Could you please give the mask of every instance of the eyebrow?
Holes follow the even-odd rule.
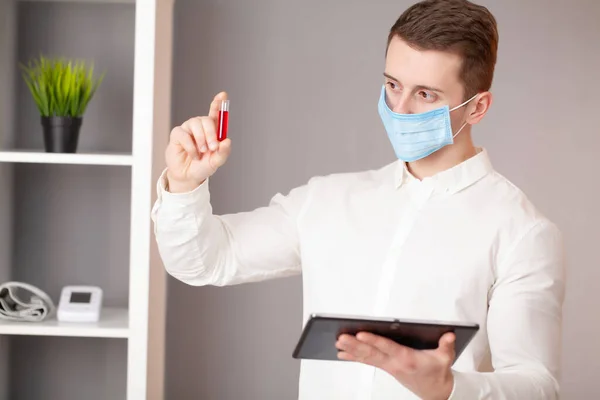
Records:
[[[422,85],[418,85],[414,88],[417,90],[421,90],[422,89],[426,90],[440,93],[444,93],[443,90],[436,88],[428,86]],[[389,79],[399,83],[401,82],[396,78],[384,72],[383,75]]]

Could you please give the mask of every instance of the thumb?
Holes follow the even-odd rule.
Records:
[[[451,332],[445,334],[440,338],[438,350],[445,356],[452,360],[454,359],[455,355],[455,334]]]

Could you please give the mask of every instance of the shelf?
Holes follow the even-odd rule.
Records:
[[[43,2],[47,3],[50,2],[59,3],[63,2],[76,3],[86,3],[109,4],[135,4],[137,0],[17,0],[20,2]]]
[[[31,163],[54,164],[96,165],[121,165],[128,166],[132,165],[133,158],[131,154],[121,153],[48,153],[40,151],[12,150],[10,151],[0,151],[0,162],[9,163]]]
[[[121,308],[103,308],[99,323],[67,323],[57,321],[55,317],[46,321],[37,323],[8,321],[0,320],[0,335],[19,335],[42,336],[81,337],[112,338],[127,338],[129,335],[128,310]]]

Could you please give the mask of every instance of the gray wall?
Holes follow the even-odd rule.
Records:
[[[212,96],[219,90],[229,90],[231,101],[231,136],[234,142],[232,157],[210,183],[216,213],[246,211],[265,204],[275,192],[286,192],[314,175],[378,167],[393,160],[393,154],[377,115],[376,103],[380,88],[387,30],[411,1],[405,0],[382,1],[176,0],[173,125],[193,116],[205,114]],[[498,170],[526,191],[539,208],[560,225],[567,239],[569,268],[568,296],[565,308],[563,398],[567,400],[587,399],[599,394],[598,377],[600,373],[600,314],[596,311],[599,301],[600,257],[596,250],[600,232],[600,192],[597,172],[600,168],[600,130],[596,122],[600,88],[599,2],[595,0],[550,1],[546,0],[486,0],[500,25],[500,51],[494,90],[496,98],[488,117],[473,131],[477,144],[487,147]],[[298,363],[290,357],[301,327],[301,279],[294,278],[229,288],[189,287],[171,279],[169,289],[167,391],[169,399],[293,399],[297,394]]]

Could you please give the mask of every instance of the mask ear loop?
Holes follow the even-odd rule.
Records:
[[[454,139],[462,130],[467,124],[467,122],[465,122],[462,126],[452,137]]]
[[[451,112],[462,107],[467,104],[475,98],[478,94],[478,93],[466,101],[450,110],[448,111]],[[467,124],[467,122],[465,122],[461,127],[452,137],[453,140],[463,129]]]
[[[459,105],[449,110],[449,112],[451,112],[457,109],[462,107],[474,99],[479,93],[478,93],[466,101]]]

